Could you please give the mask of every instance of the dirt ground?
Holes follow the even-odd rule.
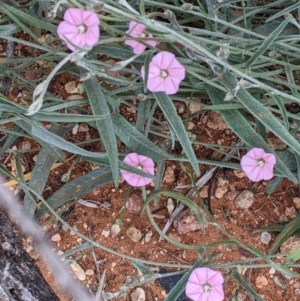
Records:
[[[300,196],[298,187],[285,179],[270,197],[266,188],[267,182],[254,183],[247,179],[243,173],[223,168],[216,171],[210,181],[200,190],[200,194],[218,223],[237,239],[266,253],[277,235],[271,232],[271,242],[261,243],[261,233],[253,234],[254,231],[267,226],[285,223],[294,218],[298,213],[292,199]],[[129,189],[128,184],[121,179],[119,187],[115,188],[112,183],[99,188],[88,194],[84,199],[89,204],[79,203],[71,206],[64,218],[76,230],[115,252],[144,260],[180,265],[192,265],[198,257],[197,251],[179,248],[164,240],[159,241],[159,235],[152,226],[146,214],[140,215],[126,209],[123,219],[123,225],[119,234],[113,239],[108,230],[119,214]],[[78,265],[69,270],[76,270],[75,276],[80,284],[93,292],[97,292],[99,276],[106,270],[105,292],[117,292],[129,277],[138,275],[137,269],[133,266],[131,261],[121,256],[113,255],[99,248],[72,254],[72,258],[77,260]],[[269,267],[250,269],[239,271],[244,278],[259,294],[265,301],[300,300],[300,280],[284,276]],[[214,112],[201,113],[200,107],[193,107],[195,117],[188,123],[188,129],[201,142],[228,146],[233,145],[238,139],[227,127],[218,113]],[[166,235],[179,242],[192,246],[201,246],[227,239],[209,220],[205,232],[198,230],[180,234],[172,225]],[[44,229],[59,254],[65,253],[86,242],[55,221],[44,225]],[[188,175],[177,162],[168,161],[161,190],[171,190],[186,195],[190,189],[190,180]],[[214,265],[252,259],[253,255],[240,247],[221,244],[210,249],[206,257],[213,259]],[[80,124],[77,134],[69,132],[66,137],[71,141],[86,141],[82,148],[100,150],[101,146],[99,142],[88,142],[99,137],[97,132],[86,124]],[[24,244],[37,263],[45,278],[53,288],[62,301],[71,301],[71,297],[64,293],[57,287],[51,274],[32,245],[30,239],[24,239]],[[51,175],[43,196],[47,198],[63,185],[60,177],[67,172],[75,157],[66,153],[70,160],[51,171]],[[232,277],[228,277],[231,270],[223,267],[221,271],[225,277],[225,300],[231,300],[234,293],[239,301],[250,301],[251,299]],[[152,203],[150,208],[158,225],[162,229],[170,216],[167,206],[167,198],[160,198],[156,207]],[[141,286],[146,294],[146,300],[164,301],[168,291],[156,281]],[[75,80],[67,74],[63,74],[54,80],[50,88],[60,97],[66,101],[74,95],[66,92],[66,84]],[[198,159],[220,160],[224,155],[198,144],[195,148]],[[78,162],[72,171],[70,181],[96,167],[86,162]],[[193,217],[185,210],[178,220],[181,229],[189,228],[193,222]],[[35,152],[28,152],[23,155],[26,162],[24,173],[28,173],[33,169]],[[246,190],[253,193],[252,204],[239,204],[237,197]],[[121,105],[122,115],[132,122],[135,118],[135,110],[125,105]],[[16,147],[23,150],[24,145],[32,149],[39,146],[33,141],[19,138]],[[175,104],[181,117],[186,116],[188,109],[184,103],[179,102]],[[270,135],[269,145],[284,148],[285,144]],[[11,170],[13,169],[12,159],[6,156],[0,160]],[[9,96],[12,101],[20,101],[21,94],[11,90]],[[133,227],[141,232],[138,238],[128,235],[128,229]],[[132,300],[131,295],[135,288],[128,291],[126,296],[114,300]],[[130,196],[134,194],[141,198],[141,189],[131,189]],[[151,194],[154,188],[153,183],[147,186],[147,193]],[[201,165],[202,176],[210,166]],[[96,268],[95,257],[99,264],[99,275]],[[173,152],[181,153],[181,149],[176,147]],[[280,262],[284,259],[280,256],[274,260]],[[46,216],[43,220],[44,224],[50,217]],[[195,203],[200,204],[196,198],[192,198]],[[158,118],[162,118],[158,111]],[[300,272],[299,268],[293,270]]]

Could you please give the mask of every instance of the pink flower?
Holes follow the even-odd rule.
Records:
[[[75,51],[76,47],[75,47],[68,42],[68,40],[77,47],[82,48],[86,46],[92,47],[98,42],[100,34],[99,27],[100,21],[96,13],[90,11],[86,11],[80,8],[70,8],[66,10],[64,16],[64,20],[59,25],[57,29],[57,33],[60,38],[66,42],[67,46],[70,50]]]
[[[276,157],[271,153],[265,153],[263,149],[259,148],[252,148],[247,154],[242,157],[241,161],[241,165],[242,169],[246,174],[249,179],[254,182],[257,182],[263,179],[268,180],[273,177],[273,169],[276,162]]]
[[[164,92],[169,95],[175,94],[178,91],[180,82],[185,78],[185,68],[179,63],[174,54],[166,51],[162,51],[154,56],[151,61],[149,65],[149,71],[147,84],[147,88],[152,92]],[[143,79],[145,79],[145,70],[144,65],[141,70],[141,74]]]
[[[127,164],[135,167],[143,171],[152,175],[154,175],[154,163],[152,159],[145,156],[139,155],[136,153],[130,153],[124,158],[123,162]],[[151,183],[152,179],[136,174],[129,172],[125,170],[120,170],[121,173],[126,182],[130,185],[136,187],[140,187],[148,184]]]
[[[150,34],[146,34],[145,31],[145,26],[134,21],[129,22],[129,29],[126,33],[133,37],[138,38],[151,38],[154,37]],[[124,43],[129,46],[133,48],[133,52],[136,54],[140,54],[140,53],[144,52],[147,46],[137,41],[133,40],[126,40]],[[147,40],[143,42],[147,45],[154,47],[157,45],[157,42],[153,40]]]
[[[220,301],[224,300],[224,294],[223,285],[224,279],[221,273],[206,267],[200,267],[202,268],[197,268],[193,270],[187,282],[185,291],[187,296],[194,301]]]

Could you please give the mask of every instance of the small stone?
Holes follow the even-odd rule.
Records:
[[[126,234],[133,242],[139,242],[141,240],[142,236],[142,234],[140,230],[134,227],[131,227],[127,229]]]
[[[269,274],[272,275],[276,273],[276,269],[273,267],[271,267],[269,271]]]
[[[253,203],[254,199],[254,194],[249,190],[245,190],[239,194],[236,199],[235,202],[237,206],[243,209],[247,209],[250,208]]]
[[[79,280],[84,281],[86,279],[86,275],[84,271],[80,265],[76,262],[74,262],[70,264],[70,267],[75,274]]]
[[[136,194],[132,194],[129,198],[127,202],[126,203],[126,208],[130,214],[137,215],[139,215],[142,207],[143,202],[141,197],[140,196]]]
[[[261,243],[268,245],[270,242],[272,238],[272,236],[267,232],[262,232],[261,235]]]
[[[66,83],[64,87],[67,93],[74,94],[72,93],[77,93],[76,84],[76,82],[74,81],[70,81],[72,82],[68,82],[67,85]]]
[[[281,253],[290,253],[300,248],[300,237],[296,236],[291,236],[281,245],[280,250]]]
[[[292,200],[294,205],[297,210],[300,210],[300,198],[296,197],[295,196]]]
[[[144,238],[144,242],[147,243],[150,241],[153,234],[153,233],[151,230],[147,232]]]
[[[262,288],[268,285],[268,281],[266,277],[262,275],[261,275],[257,277],[256,276],[255,283],[256,287],[258,288]]]
[[[204,185],[200,191],[200,197],[203,198],[207,198],[208,196],[208,187],[209,189],[208,185],[205,185],[205,187]]]
[[[229,180],[226,179],[221,177],[222,178],[218,178],[217,183],[217,187],[215,193],[215,197],[219,199],[223,197],[224,195],[228,190],[229,184]]]
[[[239,292],[237,296],[237,300],[240,301],[244,301],[246,298],[248,296],[243,293]]]
[[[292,219],[296,217],[297,215],[296,209],[293,207],[288,208],[290,207],[286,208],[285,213],[285,215],[291,218]]]
[[[279,223],[283,224],[288,222],[288,221],[287,217],[283,214],[282,213],[279,217]]]
[[[190,210],[186,210],[182,212],[174,219],[173,225],[179,235],[199,230],[201,228],[198,220],[194,212]],[[207,224],[205,220],[205,215],[201,214],[204,218],[204,227],[207,227]],[[200,208],[201,212],[203,211]]]
[[[189,121],[188,124],[188,130],[191,130],[195,128],[195,124],[193,122]]]
[[[238,194],[239,193],[235,190],[233,191],[231,191],[225,194],[227,195],[225,197],[227,201],[234,201],[236,198]]]
[[[226,123],[224,121],[220,113],[218,113],[214,111],[211,111],[207,114],[209,115],[207,123],[207,126],[212,129],[222,131],[224,131],[229,128],[228,127]]]
[[[107,227],[103,229],[101,235],[107,238],[108,236],[109,238],[110,233],[110,229],[111,228]]]
[[[131,294],[130,296],[132,301],[144,301],[146,300],[145,291],[141,288],[136,288]]]
[[[94,271],[92,269],[88,269],[88,271],[87,269],[85,273],[87,274],[85,275],[92,276],[94,275]]]
[[[280,287],[284,289],[286,288],[289,282],[288,281],[288,280],[283,277],[279,276],[275,276],[274,279],[273,279],[276,284]]]
[[[243,171],[239,170],[234,170],[233,172],[236,177],[240,179],[243,178],[247,177],[246,176],[246,175]]]
[[[51,241],[56,242],[62,241],[61,240],[61,235],[58,233],[54,234],[51,238]]]
[[[163,182],[167,184],[169,184],[174,183],[175,179],[174,171],[169,165],[166,170],[163,178]]]
[[[199,105],[198,105],[191,103],[189,106],[190,115],[191,113],[192,115],[202,110],[202,107]]]

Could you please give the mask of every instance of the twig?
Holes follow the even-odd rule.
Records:
[[[211,178],[215,172],[219,167],[215,166],[213,167],[212,167],[198,180],[196,184],[197,190],[201,189]],[[181,203],[173,212],[163,229],[163,233],[165,234],[173,222],[176,217],[182,212],[185,206]],[[222,159],[222,162],[226,162],[230,160],[232,156],[238,150],[235,148],[231,150],[230,150],[228,154]],[[191,188],[185,197],[190,198],[194,196],[196,192],[195,191],[193,187],[192,190]],[[238,147],[243,145],[245,143],[240,140],[236,143],[236,145],[234,146]],[[160,236],[159,241],[163,240]]]
[[[22,231],[33,238],[33,240],[40,252],[48,262],[49,265],[55,274],[57,283],[59,283],[61,287],[71,294],[75,300],[82,301],[94,301],[93,297],[91,296],[79,286],[79,284],[73,279],[72,274],[70,274],[63,262],[59,260],[55,253],[51,250],[52,248],[49,244],[45,239],[43,234],[40,228],[31,218],[27,213],[18,203],[17,199],[11,196],[8,190],[1,185],[0,186],[0,203],[9,213],[9,214],[14,220],[19,221],[19,225]],[[3,179],[0,180],[3,182]]]

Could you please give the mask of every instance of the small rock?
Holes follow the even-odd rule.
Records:
[[[239,292],[237,296],[237,300],[240,301],[244,301],[246,299],[247,295],[243,293]]]
[[[61,235],[58,233],[54,234],[51,238],[51,241],[56,242],[62,241],[61,240]]]
[[[215,193],[215,197],[219,199],[223,197],[226,192],[228,191],[229,182],[230,181],[226,179],[221,177],[222,178],[218,178],[217,183],[217,187]]]
[[[247,177],[246,176],[246,175],[243,171],[239,170],[234,170],[233,172],[236,177],[240,179],[243,178]]]
[[[86,279],[86,275],[84,271],[80,265],[76,262],[74,262],[70,264],[70,267],[75,274],[79,280],[84,281]]]
[[[140,230],[134,227],[131,227],[127,229],[126,234],[131,240],[135,242],[139,242],[141,240],[142,236],[142,234]]]
[[[174,171],[169,165],[166,170],[163,178],[163,182],[169,184],[174,183],[175,179]]]
[[[202,110],[202,107],[199,105],[198,105],[191,103],[189,106],[189,108],[190,114],[194,114]]]
[[[110,233],[110,229],[111,228],[107,227],[103,229],[101,235],[107,238],[108,236],[109,238]]]
[[[250,208],[253,203],[254,199],[254,194],[249,190],[245,190],[239,194],[236,199],[235,202],[237,206],[243,209],[247,209]]]
[[[297,210],[300,210],[300,198],[296,197],[295,196],[292,200],[294,205]]]
[[[146,243],[148,243],[151,239],[152,235],[153,237],[153,233],[151,230],[147,232],[145,236],[143,241]]]
[[[272,275],[276,273],[276,269],[273,267],[271,267],[269,271],[269,274]]]
[[[191,130],[195,128],[195,124],[193,122],[189,121],[188,124],[188,130]]]
[[[268,245],[270,242],[272,238],[272,236],[267,232],[262,232],[261,235],[261,243]]]
[[[205,187],[204,185],[200,191],[200,197],[203,198],[207,198],[208,196],[208,187],[209,189],[208,185],[205,185]]]
[[[200,225],[198,220],[194,212],[190,210],[186,210],[179,214],[174,220],[173,225],[179,235],[184,234],[191,232],[196,231],[200,229]],[[207,225],[205,221],[205,215],[203,215],[204,219],[204,227],[208,226]]]
[[[231,191],[225,194],[227,195],[225,197],[227,201],[234,201],[236,198],[238,194],[239,193],[235,190],[233,191]]]
[[[144,301],[146,300],[145,291],[141,288],[137,288],[131,293],[130,297],[131,295],[131,300],[134,301]]]
[[[262,275],[261,275],[257,277],[256,276],[255,283],[256,287],[258,288],[262,288],[268,285],[268,281],[266,277]]]
[[[92,276],[94,275],[94,271],[92,269],[88,269],[88,271],[87,269],[85,273],[87,274],[85,275]]]
[[[290,253],[300,248],[300,237],[296,236],[291,236],[281,245],[280,250],[281,253]]]
[[[68,82],[67,85],[66,83],[64,87],[67,93],[74,94],[72,93],[77,93],[76,84],[76,82],[74,81],[70,81],[72,82]]]
[[[227,129],[228,129],[228,127],[226,123],[224,121],[220,113],[218,113],[214,111],[211,111],[208,113],[209,117],[207,122],[207,126],[212,129],[216,130],[223,131]]]
[[[285,215],[291,218],[292,219],[296,217],[297,215],[296,209],[293,207],[289,207],[291,208],[286,208],[285,213]]]
[[[279,223],[283,224],[288,222],[288,221],[287,217],[283,214],[282,213],[279,217]]]
[[[140,196],[136,194],[132,194],[129,198],[127,202],[126,203],[126,208],[130,214],[137,215],[139,215],[142,207],[143,202],[141,197]]]
[[[289,283],[288,280],[283,277],[279,276],[275,276],[274,279],[273,279],[276,284],[282,288],[285,289]]]

